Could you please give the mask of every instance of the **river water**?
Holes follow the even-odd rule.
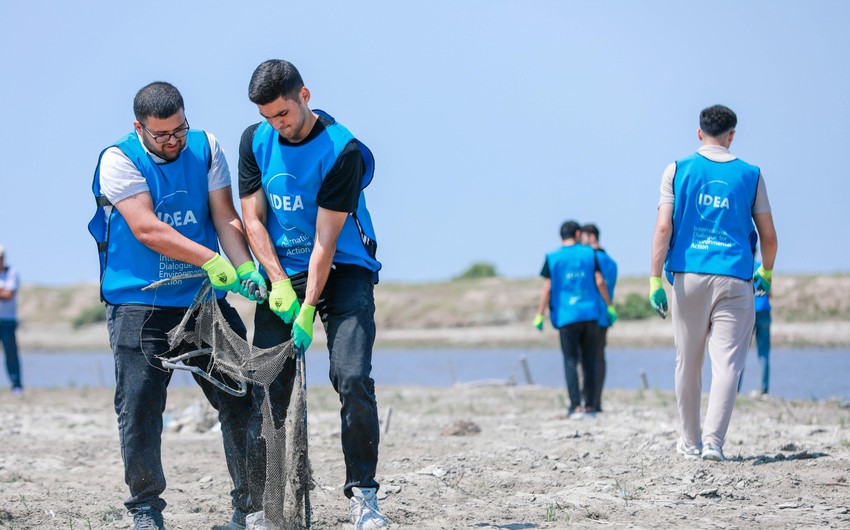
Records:
[[[372,373],[377,385],[414,385],[438,387],[449,387],[455,384],[514,380],[518,384],[531,383],[549,387],[564,387],[563,359],[559,350],[483,349],[379,349],[374,352]],[[816,399],[837,398],[845,401],[850,400],[850,349],[774,349],[771,353],[771,370],[770,393],[788,399]],[[83,352],[51,353],[28,352],[21,356],[24,385],[31,387],[110,387],[114,385],[114,371],[111,353]],[[607,353],[608,367],[605,389],[636,389],[641,387],[644,375],[650,389],[673,390],[675,353],[673,349],[625,349],[609,348]],[[326,349],[321,346],[307,352],[307,385],[328,385],[328,362]],[[744,394],[756,388],[760,370],[754,348],[750,353],[742,387]],[[194,384],[188,372],[176,371],[171,385],[185,386]],[[703,389],[707,392],[710,382],[709,362],[707,355],[703,373]]]

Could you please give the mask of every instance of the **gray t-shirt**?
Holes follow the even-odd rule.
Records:
[[[665,170],[662,176],[660,188],[660,197],[658,205],[674,203],[673,181],[676,170],[676,163],[671,163]],[[755,200],[751,211],[753,215],[772,212],[763,176],[760,174],[759,176]],[[727,162],[738,158],[729,152],[728,148],[715,145],[703,145],[698,149],[698,153],[710,160],[718,162]]]

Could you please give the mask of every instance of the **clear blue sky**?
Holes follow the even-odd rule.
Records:
[[[0,86],[0,240],[26,283],[62,284],[97,280],[96,246],[85,229],[94,207],[89,187],[99,151],[132,128],[132,97],[140,87],[154,80],[170,81],[182,91],[191,126],[212,131],[224,146],[236,184],[239,138],[244,128],[260,118],[247,96],[247,83],[255,66],[267,58],[285,58],[297,65],[313,95],[312,106],[328,111],[371,147],[377,159],[377,177],[365,193],[376,224],[384,281],[447,280],[478,260],[492,262],[505,277],[530,277],[538,274],[545,253],[559,244],[558,228],[566,218],[599,224],[602,242],[627,276],[647,274],[660,177],[666,164],[697,149],[698,110],[718,102],[732,107],[740,119],[732,152],[763,169],[780,239],[777,272],[814,273],[850,270],[850,247],[845,227],[850,177],[850,1],[663,2],[454,0],[349,2],[199,2],[0,2],[2,82]]]

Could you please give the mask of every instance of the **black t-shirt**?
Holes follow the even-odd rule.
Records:
[[[324,179],[316,198],[317,206],[334,211],[351,213],[356,211],[361,191],[361,180],[366,167],[357,142],[352,140],[344,148],[337,160]],[[252,147],[254,134],[260,123],[247,127],[241,138],[239,152],[239,195],[244,198],[260,189],[262,174],[257,164]],[[320,115],[314,126],[305,139],[298,143],[291,143],[279,136],[279,141],[283,144],[296,147],[305,145],[322,133],[331,122],[324,116]]]

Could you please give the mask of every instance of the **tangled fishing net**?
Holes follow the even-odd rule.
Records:
[[[210,284],[206,281],[178,326],[168,333],[169,345],[173,348],[185,341],[196,346],[199,352],[210,353],[212,360],[203,376],[224,390],[234,394],[245,393],[245,383],[240,389],[226,388],[224,384],[209,377],[216,371],[225,374],[236,381],[261,385],[265,391],[265,398],[262,404],[262,434],[266,447],[266,476],[263,503],[265,521],[283,529],[295,529],[310,528],[311,513],[309,491],[313,486],[308,454],[307,411],[304,354],[293,345],[291,340],[272,348],[262,349],[254,347],[231,329],[220,310]],[[269,388],[282,369],[285,361],[291,358],[296,360],[296,372],[293,391],[284,423],[278,429],[273,419]]]

